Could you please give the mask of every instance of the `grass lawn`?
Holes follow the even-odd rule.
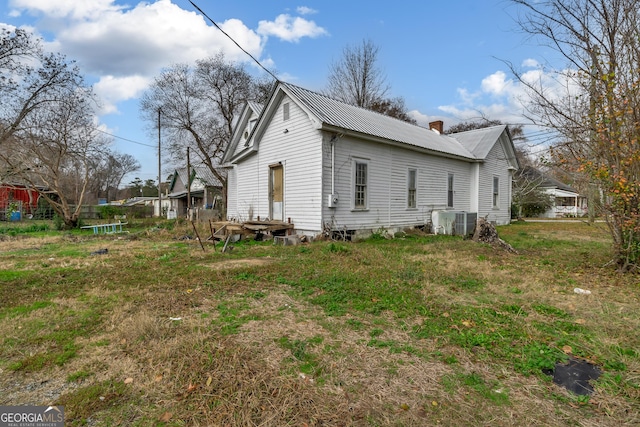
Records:
[[[193,233],[190,225],[130,223],[130,234],[95,236],[89,231],[55,232],[45,224],[0,224],[0,405],[65,405],[66,426],[450,426],[473,425],[510,426],[611,426],[640,425],[640,275],[620,275],[610,267],[610,240],[604,224],[575,223],[518,223],[498,228],[500,236],[519,251],[516,255],[456,237],[413,234],[391,240],[378,235],[359,243],[323,241],[295,246],[275,246],[270,242],[241,241],[227,254],[182,238]],[[554,384],[543,371],[572,355],[593,362],[603,370],[591,396],[577,396]],[[589,295],[574,293],[576,287],[592,291]],[[108,254],[90,254],[108,248]],[[203,225],[200,236],[209,234]]]

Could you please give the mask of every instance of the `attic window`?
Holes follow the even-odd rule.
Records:
[[[289,120],[290,116],[289,108],[289,104],[288,102],[283,104],[283,121],[285,121]]]

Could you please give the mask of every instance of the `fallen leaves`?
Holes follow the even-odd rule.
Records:
[[[167,411],[168,412],[165,412],[160,416],[158,420],[161,422],[167,422],[172,418],[173,414]]]

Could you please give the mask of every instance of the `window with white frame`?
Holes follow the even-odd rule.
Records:
[[[447,185],[447,207],[454,207],[454,174],[450,173],[448,174]]]
[[[367,209],[367,195],[368,173],[368,164],[364,161],[356,160],[354,163],[354,209]]]
[[[499,177],[494,175],[493,180],[493,184],[492,201],[494,209],[499,207]]]
[[[417,169],[409,169],[407,179],[407,208],[416,208],[417,204],[416,194],[417,190]]]
[[[290,117],[289,104],[288,102],[283,104],[283,121],[289,120]]]

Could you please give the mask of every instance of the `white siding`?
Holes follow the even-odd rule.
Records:
[[[511,182],[512,173],[507,168],[507,163],[506,161],[507,155],[499,139],[490,151],[485,160],[480,166],[479,181],[479,189],[478,212],[479,217],[488,217],[489,221],[494,221],[501,226],[510,222]],[[497,207],[493,206],[493,177],[499,177],[499,202]],[[506,138],[504,133],[501,138]]]
[[[248,139],[252,129],[252,120],[255,120],[259,117],[252,111],[250,116],[245,127],[239,136],[239,141],[234,151],[233,155],[236,155],[251,146],[253,141],[250,139]],[[244,137],[247,136],[247,138]]]
[[[269,167],[279,163],[283,164],[284,178],[284,220],[290,219],[299,233],[311,232],[319,233],[321,229],[321,132],[313,128],[306,113],[287,97],[283,97],[259,143],[257,154],[250,156],[239,163],[237,180],[238,194],[238,215],[240,219],[248,219],[249,208],[253,210],[253,219],[259,217],[263,219],[270,217],[269,196]],[[289,103],[289,120],[283,121],[283,103]]]
[[[227,169],[227,207],[226,211],[227,219],[236,218],[238,217],[237,194],[237,168],[235,167]]]
[[[237,190],[236,207],[236,213],[235,218],[240,221],[255,220],[260,215],[259,210],[259,188],[260,176],[258,173],[258,167],[257,156],[254,155],[246,159],[237,165],[236,169],[236,186]],[[267,215],[262,215],[263,219]]]
[[[229,173],[228,217],[242,220],[270,218],[269,193],[270,166],[279,164],[283,166],[284,219],[291,219],[298,233],[320,234],[325,226],[335,230],[375,230],[381,228],[396,230],[412,226],[430,224],[432,210],[445,210],[475,212],[500,224],[509,223],[511,188],[511,173],[507,168],[506,154],[501,143],[497,142],[483,163],[439,157],[395,146],[363,140],[352,136],[336,135],[318,130],[306,112],[287,96],[283,96],[270,117],[265,117],[267,127],[259,135],[259,140],[251,141],[258,151],[243,158]],[[361,210],[354,209],[354,164],[356,160],[367,162],[367,209]],[[409,168],[417,171],[416,208],[407,208],[407,178]],[[447,207],[447,181],[449,173],[454,175],[454,207]],[[493,176],[498,176],[500,184],[500,202],[497,208],[492,207]],[[335,185],[333,192],[339,199],[335,208],[329,208],[328,196],[332,193],[332,175]],[[283,119],[283,106],[289,103],[289,120]],[[332,143],[335,160],[332,167]],[[500,138],[507,138],[506,133]]]
[[[345,228],[350,230],[377,229],[381,227],[388,229],[399,229],[416,225],[424,225],[430,222],[432,210],[447,209],[447,177],[450,172],[454,174],[454,210],[469,210],[470,185],[469,162],[437,157],[406,149],[368,142],[348,137],[342,137],[335,141],[335,193],[339,200],[336,208],[329,208],[327,198],[323,201],[324,222],[337,230]],[[354,188],[353,177],[353,165],[355,159],[368,162],[368,209],[363,211],[353,209]],[[324,193],[328,195],[331,191],[331,147],[329,135],[326,135],[324,146]],[[407,178],[409,168],[417,170],[417,207],[411,209],[407,207]]]

